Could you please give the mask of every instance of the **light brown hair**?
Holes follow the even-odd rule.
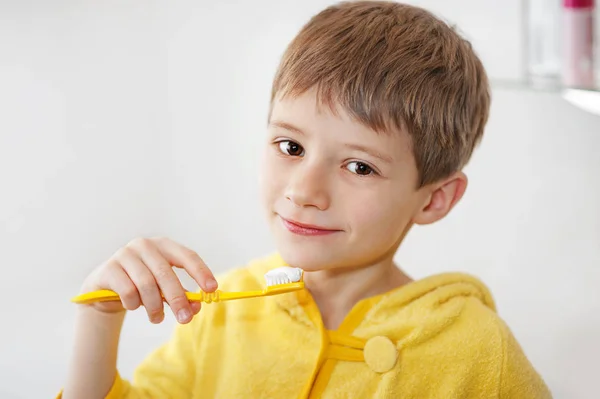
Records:
[[[445,178],[464,167],[481,138],[488,118],[490,102],[489,84],[484,67],[469,43],[447,24],[422,8],[386,1],[341,2],[329,7],[314,16],[301,30],[285,51],[274,80],[271,95],[271,105],[277,96],[297,96],[311,89],[316,89],[319,103],[326,104],[334,111],[336,106],[341,106],[358,121],[378,132],[405,130],[411,137],[412,149],[419,173],[419,187]]]

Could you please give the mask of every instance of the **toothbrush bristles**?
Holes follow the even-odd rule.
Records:
[[[298,268],[286,267],[279,267],[281,268],[274,269],[265,274],[266,283],[268,287],[269,286],[292,283],[301,281],[302,277],[302,270]]]

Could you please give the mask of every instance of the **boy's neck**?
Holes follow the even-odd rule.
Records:
[[[360,300],[381,294],[413,281],[393,263],[393,259],[387,259],[376,264],[362,268],[338,270],[328,270],[305,273],[304,280],[320,311],[325,328],[332,330],[337,329],[349,312]]]

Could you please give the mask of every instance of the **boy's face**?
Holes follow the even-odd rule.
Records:
[[[406,133],[378,133],[355,121],[341,108],[335,115],[325,106],[318,108],[314,92],[310,91],[305,94],[274,102],[269,125],[267,147],[264,153],[262,179],[263,197],[272,231],[279,251],[285,261],[291,265],[310,271],[347,267],[360,267],[391,259],[417,213],[421,211],[430,194],[425,189],[417,190],[418,173],[410,147],[410,140]]]

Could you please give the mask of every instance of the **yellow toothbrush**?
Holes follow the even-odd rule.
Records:
[[[267,272],[265,276],[267,286],[264,290],[259,290],[236,292],[225,292],[218,290],[211,293],[201,292],[187,292],[186,295],[189,301],[209,303],[238,299],[253,298],[281,294],[304,289],[303,272],[300,268],[285,267],[281,267]],[[79,304],[87,304],[95,302],[120,301],[120,297],[116,292],[109,290],[98,290],[74,296],[70,301]]]

